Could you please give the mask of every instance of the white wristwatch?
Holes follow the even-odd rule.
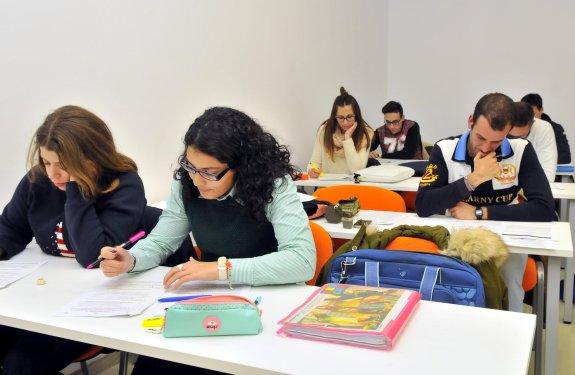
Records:
[[[218,276],[218,280],[227,280],[228,278],[227,265],[227,258],[223,256],[218,258],[217,262]]]

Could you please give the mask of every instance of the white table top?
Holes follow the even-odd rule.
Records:
[[[73,260],[40,254],[38,250],[27,250],[20,256],[48,258],[50,262],[32,274],[0,291],[0,324],[12,326],[132,352],[227,372],[252,374],[257,373],[362,373],[375,372],[399,374],[460,374],[463,368],[466,374],[523,374],[527,373],[535,324],[535,315],[508,312],[422,301],[392,351],[386,352],[280,337],[275,333],[279,327],[276,323],[298,305],[313,291],[313,287],[298,285],[252,288],[247,294],[251,297],[262,296],[262,302],[264,331],[258,336],[243,336],[167,339],[160,335],[145,332],[140,327],[142,319],[150,314],[132,317],[98,318],[70,318],[54,317],[52,313],[87,289],[105,280],[99,270],[84,270]],[[141,277],[161,279],[166,269],[161,267],[144,273]],[[47,285],[37,287],[35,280],[40,276],[46,279]],[[469,360],[476,357],[484,360]]]
[[[419,185],[420,177],[412,177],[402,181],[391,183],[361,182],[360,185],[377,186],[396,191],[417,192]],[[567,183],[557,182],[550,184],[552,192],[554,198],[561,199],[575,200],[575,183]],[[348,180],[320,180],[316,179],[300,180],[295,181],[296,186],[323,187],[337,185],[357,185],[351,178]]]
[[[561,257],[573,257],[573,248],[570,227],[568,222],[553,222],[548,224],[559,229],[559,241],[551,248],[542,249],[511,246],[509,248],[510,252],[515,253],[552,256]],[[463,221],[450,217],[437,215],[427,218],[418,217],[415,213],[392,213],[398,216],[398,221],[388,226],[380,226],[381,229],[388,229],[394,226],[405,224],[416,225],[443,225],[449,229],[450,223],[459,224],[464,223],[470,226],[481,226],[485,223],[500,223],[496,221]],[[335,224],[329,223],[322,217],[313,221],[324,227],[333,238],[352,239],[358,231],[357,227],[350,229],[345,229],[341,223]],[[367,213],[370,217],[380,215],[383,217],[390,213],[383,211],[376,211],[363,210],[356,216],[356,220],[362,217],[362,213]],[[535,224],[527,222],[522,223],[518,222],[513,222],[513,224],[524,225],[528,228]],[[510,223],[508,222],[500,222],[502,226]]]

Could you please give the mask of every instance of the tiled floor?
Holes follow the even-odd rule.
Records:
[[[559,327],[559,362],[557,366],[558,370],[557,375],[571,375],[575,374],[575,322],[572,324],[563,324],[561,319]],[[119,353],[114,353],[104,357],[98,358],[90,363],[90,375],[118,375]],[[82,375],[78,365],[74,364],[65,369],[64,374],[77,375]],[[532,357],[532,363],[530,368],[529,375],[533,375],[533,355]],[[561,302],[560,310],[562,319],[563,304]],[[135,360],[135,356],[130,356],[131,361]],[[529,311],[530,307],[527,306],[525,311]],[[128,367],[131,371],[131,366]]]

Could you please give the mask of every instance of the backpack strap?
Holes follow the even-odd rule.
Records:
[[[364,272],[365,278],[365,286],[370,286],[379,287],[379,262],[366,261],[364,264],[365,264],[365,268]]]
[[[421,295],[421,299],[431,301],[433,297],[433,291],[437,281],[439,274],[440,268],[431,266],[426,266],[424,272],[420,286],[419,292]]]

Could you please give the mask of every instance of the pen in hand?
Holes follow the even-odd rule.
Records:
[[[121,247],[124,247],[129,246],[133,244],[142,238],[146,235],[145,231],[140,231],[130,237],[127,241],[117,246]],[[86,267],[88,269],[92,269],[98,266],[104,258],[100,257],[98,257],[98,259]],[[116,250],[112,250],[113,253]]]

